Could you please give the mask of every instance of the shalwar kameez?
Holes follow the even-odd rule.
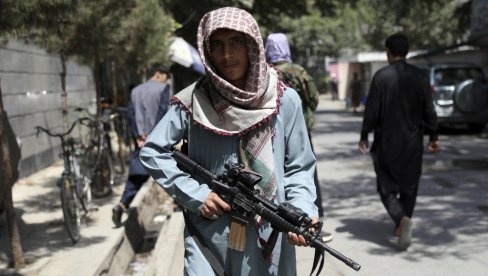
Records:
[[[237,8],[222,8],[206,14],[201,20],[198,32],[198,48],[207,73],[204,78],[175,95],[169,110],[150,135],[140,153],[141,160],[148,173],[188,212],[188,217],[228,275],[296,275],[295,248],[287,242],[286,233],[280,235],[270,258],[263,258],[261,240],[267,240],[272,230],[268,223],[257,217],[247,225],[246,250],[242,252],[227,248],[231,215],[225,214],[216,220],[210,220],[200,216],[200,209],[211,192],[208,185],[191,177],[179,169],[171,155],[172,147],[183,139],[188,140],[188,156],[215,174],[222,174],[226,162],[242,162],[251,169],[263,175],[263,180],[257,185],[262,195],[278,204],[287,201],[300,208],[311,217],[317,217],[317,207],[313,204],[316,196],[313,176],[316,160],[311,150],[299,96],[294,90],[284,87],[275,70],[265,63],[263,44],[257,24],[250,14]],[[210,36],[218,29],[229,29],[244,33],[250,63],[245,90],[241,90],[220,77],[211,63],[208,49]],[[185,232],[185,275],[214,275],[212,268],[186,227]]]

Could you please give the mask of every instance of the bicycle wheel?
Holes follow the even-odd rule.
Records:
[[[98,197],[103,197],[108,195],[112,193],[112,189],[114,180],[114,171],[113,166],[112,159],[109,154],[106,150],[102,150],[101,154],[97,163],[97,165],[93,173],[92,181],[91,185],[91,189],[93,196]]]
[[[66,227],[69,236],[74,245],[80,238],[80,228],[81,220],[79,207],[79,203],[77,199],[76,191],[71,176],[63,175],[61,185],[61,202],[63,213],[64,219],[64,223]]]
[[[91,207],[92,196],[91,187],[91,172],[89,164],[89,160],[86,159],[88,158],[84,158],[80,163],[80,174],[77,179],[78,183],[78,195],[80,198],[81,203],[82,207],[85,212],[89,212]]]

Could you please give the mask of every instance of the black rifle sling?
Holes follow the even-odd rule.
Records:
[[[320,265],[317,271],[316,275],[318,276],[322,270],[324,263],[324,251],[318,248],[315,248],[315,252],[313,264],[312,270],[310,274],[311,275],[312,275],[316,268],[319,261],[320,258],[321,260]]]
[[[183,211],[183,213],[186,225],[190,234],[204,256],[211,266],[216,276],[227,276],[224,271],[223,267],[222,267],[213,253],[207,244],[188,217],[187,211]]]

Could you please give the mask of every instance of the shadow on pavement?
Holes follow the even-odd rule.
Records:
[[[414,224],[413,244],[403,257],[415,262],[424,258],[441,259],[449,256],[463,260],[478,253],[486,252],[488,239],[479,240],[480,235],[488,233],[488,204],[486,198],[488,187],[486,179],[488,170],[488,158],[484,152],[480,152],[480,143],[472,143],[472,139],[486,139],[486,131],[480,134],[458,129],[443,129],[441,133],[442,152],[435,155],[424,154],[423,170],[416,209],[413,220]],[[371,158],[359,154],[357,148],[362,119],[342,110],[322,110],[317,112],[318,126],[313,132],[315,152],[319,165],[319,175],[326,216],[340,221],[342,225],[333,231],[350,234],[350,238],[379,245],[364,247],[373,255],[403,254],[396,248],[396,239],[393,235],[394,224],[386,212],[376,192],[376,178],[373,170]],[[355,133],[357,139],[351,140],[351,133]],[[370,144],[373,140],[373,135],[369,134]],[[339,138],[331,138],[334,134]]]
[[[104,236],[94,236],[88,237],[83,234],[84,229],[97,223],[97,206],[101,206],[107,204],[112,200],[111,196],[103,198],[92,198],[92,207],[94,210],[87,215],[82,210],[81,231],[82,238],[74,246],[67,233],[63,220],[60,198],[60,190],[56,183],[58,176],[48,176],[46,180],[39,183],[35,183],[35,190],[40,192],[27,195],[16,202],[15,208],[22,244],[22,248],[27,262],[45,257],[49,257],[60,251],[68,250],[67,248],[88,246],[99,243],[106,239]],[[11,259],[11,255],[7,223],[5,216],[0,216],[0,263],[5,262]],[[29,190],[29,182],[24,189]],[[19,191],[19,193],[26,192],[23,190]]]

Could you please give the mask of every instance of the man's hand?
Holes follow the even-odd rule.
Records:
[[[231,211],[231,207],[224,201],[214,192],[211,192],[204,203],[200,211],[201,216],[202,216],[208,219],[212,219],[215,220],[220,216],[224,214],[224,212],[229,212]]]
[[[147,138],[147,136],[143,135],[145,136],[140,136],[136,138],[136,143],[138,148],[142,148],[142,147],[144,144]]]
[[[358,144],[359,152],[360,150],[361,154],[366,154],[367,152],[367,148],[369,147],[369,143],[368,140],[360,140]]]
[[[292,232],[288,232],[288,242],[293,245],[302,246],[307,246],[309,245],[306,241],[304,237],[302,235],[298,235]],[[312,217],[311,220],[312,220],[312,224],[314,224],[318,222],[318,218],[314,217]],[[315,231],[315,229],[311,229],[311,232],[314,233]]]
[[[431,153],[436,153],[440,151],[441,149],[440,144],[438,140],[434,141],[430,141],[428,144],[428,152]]]

